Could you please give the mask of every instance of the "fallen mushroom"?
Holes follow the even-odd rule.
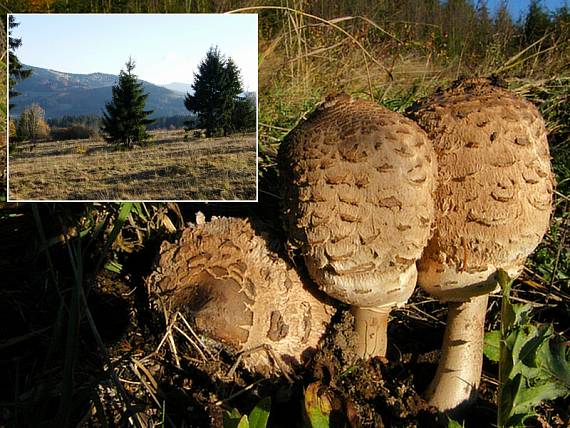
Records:
[[[416,282],[416,262],[428,240],[434,211],[433,200],[436,173],[435,156],[425,134],[414,122],[371,102],[351,99],[347,94],[330,98],[305,121],[295,128],[281,144],[278,157],[282,188],[284,221],[292,247],[300,248],[310,275],[319,287],[332,297],[351,305],[357,336],[357,354],[363,357],[386,355],[388,317],[392,308],[404,304],[413,292]]]
[[[249,220],[223,217],[185,229],[177,243],[162,243],[157,269],[149,278],[150,289],[168,302],[173,309],[191,315],[197,330],[237,353],[243,353],[242,361],[247,370],[267,375],[278,375],[283,368],[287,374],[293,371],[315,352],[319,341],[333,313],[333,307],[319,300],[305,288],[297,272],[275,253],[269,249],[265,234],[255,230]]]
[[[481,375],[484,326],[488,294],[497,288],[497,271],[502,268],[512,277],[519,276],[527,257],[540,242],[549,224],[553,183],[545,125],[540,113],[531,103],[493,85],[487,79],[470,79],[458,83],[451,89],[420,102],[412,108],[411,115],[427,132],[433,143],[438,159],[438,184],[435,201],[436,207],[435,231],[418,265],[418,283],[423,289],[443,302],[449,302],[449,310],[441,357],[436,374],[426,393],[429,402],[442,411],[459,411],[475,399]]]

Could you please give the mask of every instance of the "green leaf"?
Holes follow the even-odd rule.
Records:
[[[562,394],[559,386],[552,382],[548,382],[532,387],[528,387],[520,390],[516,398],[514,414],[520,414],[532,412],[535,406],[546,400],[552,400],[557,398]]]
[[[226,411],[226,413],[230,418],[241,419],[241,415],[238,409],[234,408],[233,407],[230,411]]]
[[[522,327],[526,341],[520,349],[520,360],[526,365],[530,367],[537,367],[537,354],[539,350],[553,335],[553,328],[549,325],[541,325],[537,326],[533,325],[528,325]]]
[[[148,219],[143,210],[144,204],[140,202],[134,202],[133,205],[133,212],[136,213],[139,218],[144,221],[148,221]]]
[[[232,408],[232,409],[223,413],[223,427],[226,428],[238,428],[239,424],[241,423],[242,417],[242,416],[238,410],[234,408]],[[247,419],[245,415],[243,416]]]
[[[464,426],[464,424],[460,424],[459,422],[452,419],[448,417],[448,421],[447,428],[463,428]]]
[[[243,415],[239,422],[237,426],[237,428],[249,428],[250,426],[249,422],[248,417],[247,415]]]
[[[485,334],[484,341],[484,346],[483,351],[485,356],[490,360],[495,362],[499,362],[500,358],[500,347],[501,333],[499,330],[495,330],[489,332]]]
[[[271,397],[266,397],[259,401],[259,402],[251,412],[249,415],[249,426],[252,428],[266,428],[270,413],[271,407]]]
[[[535,407],[545,400],[552,400],[570,394],[570,356],[567,345],[560,340],[551,325],[538,325],[531,323],[531,305],[515,305],[510,302],[509,295],[511,283],[504,274],[499,273],[499,281],[503,290],[503,296],[501,312],[502,317],[500,335],[495,332],[488,333],[485,338],[485,355],[492,360],[496,355],[496,344],[499,343],[499,372],[498,415],[497,424],[499,428],[523,425],[525,420],[535,415]]]
[[[243,415],[239,421],[237,428],[249,428],[249,420],[247,419],[247,415]]]
[[[313,383],[308,386],[305,392],[305,409],[308,419],[308,427],[315,428],[328,428],[330,425],[330,415],[332,408],[332,406],[326,394],[319,394],[319,383]]]
[[[96,272],[102,264],[109,250],[111,249],[112,245],[116,239],[124,225],[133,207],[133,202],[124,202],[119,204],[119,211],[116,219],[112,229],[106,242],[104,248],[99,257],[96,267]]]
[[[120,274],[122,270],[123,266],[122,264],[114,260],[105,264],[104,267],[108,271]]]
[[[570,349],[567,344],[556,340],[550,340],[550,347],[546,343],[537,351],[537,364],[543,371],[549,375],[552,380],[560,386],[561,391],[565,391],[563,395],[567,395],[570,394]]]

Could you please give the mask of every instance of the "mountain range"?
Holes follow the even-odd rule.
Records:
[[[118,82],[118,75],[100,73],[80,74],[69,73],[26,65],[24,67],[33,71],[30,77],[18,82],[14,89],[21,94],[9,100],[15,106],[10,111],[11,115],[18,116],[25,107],[33,103],[39,104],[45,111],[46,119],[68,116],[89,115],[101,115],[106,103],[112,99],[112,86]],[[184,106],[184,96],[190,88],[190,84],[178,83],[173,83],[163,87],[141,80],[145,92],[149,94],[146,105],[146,110],[153,110],[152,118],[190,114]]]
[[[173,82],[168,84],[162,85],[161,86],[176,92],[184,93],[182,94],[186,95],[186,93],[193,93],[193,90],[191,84],[178,82]]]

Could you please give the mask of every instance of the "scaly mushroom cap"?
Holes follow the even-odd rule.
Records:
[[[248,220],[222,217],[184,230],[176,243],[163,242],[157,270],[149,279],[151,289],[170,301],[173,307],[182,312],[191,314],[199,331],[237,352],[247,351],[265,344],[270,345],[277,357],[281,359],[284,367],[289,370],[298,366],[314,351],[332,316],[333,308],[319,300],[305,288],[298,274],[287,263],[268,248],[266,238],[255,231]],[[279,374],[279,368],[265,351],[259,350],[244,357],[242,361],[248,370],[264,374]]]
[[[413,291],[416,280],[416,262],[428,240],[433,216],[433,195],[436,171],[433,150],[425,134],[414,122],[371,102],[351,99],[347,94],[329,99],[304,122],[292,131],[280,146],[279,159],[284,205],[285,226],[288,230],[291,244],[301,249],[310,275],[326,293],[348,304],[363,307],[393,306],[405,303]]]
[[[420,285],[430,293],[443,301],[461,301],[493,290],[496,286],[496,270],[501,267],[513,278],[522,270],[526,258],[540,242],[549,224],[553,185],[547,136],[544,121],[534,105],[502,88],[492,86],[487,79],[470,79],[457,84],[449,90],[422,101],[413,107],[411,115],[428,134],[433,143],[437,155],[439,174],[436,195],[436,210],[435,231],[418,265]]]

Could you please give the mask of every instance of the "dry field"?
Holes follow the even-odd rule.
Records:
[[[254,200],[256,196],[256,134],[235,135],[227,137],[183,140],[184,130],[152,132],[154,144],[146,147],[137,147],[130,151],[118,150],[102,140],[80,140],[21,143],[17,152],[10,154],[9,171],[9,200]]]

